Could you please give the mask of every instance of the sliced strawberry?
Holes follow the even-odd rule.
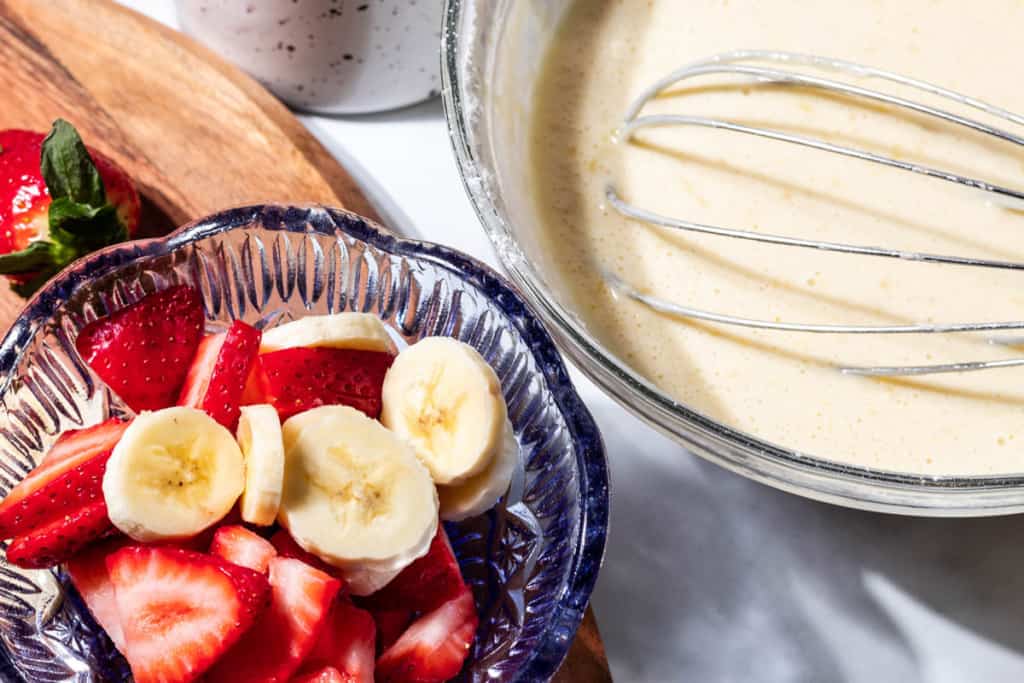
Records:
[[[325,667],[314,671],[306,673],[301,673],[291,679],[292,683],[353,683],[353,679],[344,675],[334,667]],[[370,679],[372,682],[372,675]]]
[[[40,462],[40,466],[54,464],[72,457],[88,458],[86,454],[97,454],[110,450],[117,444],[129,423],[114,416],[99,424],[75,430],[66,430],[60,435]]]
[[[215,533],[210,548],[210,553],[235,564],[266,574],[271,559],[277,556],[277,550],[269,541],[240,525],[232,525],[218,528]]]
[[[440,524],[438,530],[426,555],[413,562],[383,588],[368,598],[364,603],[375,611],[403,609],[415,612],[428,612],[459,595],[465,588],[459,566],[443,528]]]
[[[198,408],[202,402],[227,335],[226,333],[204,335],[197,347],[195,354],[178,398],[178,404]]]
[[[0,538],[14,537],[7,550],[8,562],[26,568],[47,568],[65,561],[90,543],[113,532],[102,492],[102,480],[111,451],[127,425],[114,419],[99,425],[76,431],[59,439],[49,457],[13,489],[0,505]]]
[[[416,620],[394,644],[383,653],[377,662],[375,675],[378,682],[401,683],[441,683],[457,675],[470,651],[478,623],[478,618],[471,593],[466,588],[459,596]]]
[[[394,358],[391,353],[333,348],[290,348],[261,355],[259,360],[264,378],[266,401],[277,409],[282,421],[295,414],[323,405],[349,405],[376,419],[379,415],[381,406],[381,393],[384,377]]]
[[[90,547],[69,559],[66,567],[72,582],[99,626],[105,631],[118,650],[123,652],[125,648],[124,633],[115,597],[114,588],[105,562],[109,556],[126,545],[127,541],[123,538],[110,541]]]
[[[375,621],[377,636],[376,650],[379,655],[398,640],[412,622],[415,615],[411,610],[404,609],[384,610],[369,609]]]
[[[205,411],[229,430],[234,430],[237,426],[241,399],[259,350],[261,331],[241,321],[235,321],[226,333],[206,336],[200,344],[179,397],[178,404],[197,408]]]
[[[0,538],[9,538],[52,520],[59,515],[70,511],[68,500],[76,499],[82,502],[93,502],[96,489],[92,487],[80,493],[74,488],[96,474],[88,465],[102,455],[102,467],[105,467],[106,458],[128,424],[111,419],[97,426],[73,432],[71,436],[62,436],[39,466],[30,472],[0,503]],[[101,479],[103,472],[102,468],[97,472]],[[81,472],[74,474],[80,468],[86,468]]]
[[[264,374],[258,356],[247,379],[240,403],[244,406],[267,403],[266,394],[266,383]]]
[[[194,681],[238,641],[265,609],[269,593],[268,581],[262,574],[213,557],[185,550],[155,546],[130,546],[116,552],[107,559],[107,566],[114,589],[125,638],[124,654],[130,664],[136,683],[157,683]]]
[[[373,683],[374,673],[376,630],[374,619],[370,613],[355,606],[347,600],[339,600],[334,604],[327,624],[303,665],[303,670],[309,672],[315,669],[328,666],[335,668],[352,683]]]
[[[327,622],[331,607],[341,586],[339,581],[296,559],[278,557],[270,560],[269,577],[272,593],[271,605],[259,621],[208,673],[205,680],[209,683],[233,682],[237,683],[286,682],[297,670],[314,646]]]
[[[102,499],[92,504],[61,516],[49,523],[11,540],[7,550],[7,561],[22,568],[39,569],[52,567],[66,561],[90,543],[112,533],[114,529],[108,518],[106,504]]]
[[[160,409],[174,404],[203,333],[204,314],[199,294],[193,287],[175,286],[147,296],[137,302],[89,324],[81,331],[76,341],[77,351],[100,377],[135,411]]]
[[[276,550],[278,555],[282,557],[297,559],[338,579],[338,570],[325,562],[318,557],[300,547],[286,529],[280,529],[272,535],[270,541]]]
[[[103,499],[102,480],[113,444],[104,443],[99,446],[88,434],[82,438],[90,443],[76,453],[66,442],[64,448],[69,453],[58,460],[52,459],[31,472],[0,504],[0,538],[9,538],[27,533]],[[123,432],[125,424],[115,428],[108,428],[107,437]]]
[[[102,481],[110,455],[109,451],[96,456],[73,469],[64,473],[22,498],[14,505],[6,507],[0,515],[0,537],[9,538],[27,533],[50,523],[59,518],[99,502],[103,502]]]

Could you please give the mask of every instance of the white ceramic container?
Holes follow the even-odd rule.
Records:
[[[297,109],[321,113],[350,114],[388,110],[412,104],[437,94],[440,87],[439,50],[443,0],[176,0],[178,17],[183,30],[255,77],[283,101]]]

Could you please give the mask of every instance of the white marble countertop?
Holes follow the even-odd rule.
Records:
[[[928,683],[1024,680],[1024,542],[1014,535],[1024,524],[1018,517],[974,520],[929,520],[871,514],[811,502],[761,486],[708,464],[646,427],[575,372],[578,387],[602,427],[612,473],[611,525],[606,560],[593,600],[615,679],[623,683],[651,681],[739,682],[826,681]],[[439,101],[434,100],[401,112],[341,119],[302,115],[302,122],[358,177],[390,224],[409,234],[452,245],[494,265],[497,261],[465,195],[456,170]],[[133,0],[124,2],[172,26],[176,24],[171,0]]]

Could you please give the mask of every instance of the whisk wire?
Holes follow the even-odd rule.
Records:
[[[724,74],[744,76],[760,83],[785,83],[876,101],[922,114],[1024,147],[1024,137],[974,119],[888,93],[802,73],[736,63],[748,61],[775,62],[828,69],[867,78],[882,79],[937,96],[1024,127],[1024,116],[928,82],[861,64],[807,54],[764,50],[734,50],[682,67],[646,88],[631,104],[616,138],[627,144],[640,129],[684,125],[698,126],[757,136],[871,162],[980,190],[994,197],[1002,207],[1024,211],[1024,192],[986,181],[810,137],[713,118],[670,114],[639,116],[649,102],[670,86],[698,76]],[[808,239],[715,226],[661,215],[626,202],[613,184],[606,187],[606,200],[617,212],[630,219],[667,228],[780,245],[928,263],[1015,270],[1024,270],[1024,262],[975,258]],[[1023,321],[890,325],[815,324],[760,320],[709,311],[677,304],[641,292],[613,273],[603,273],[611,289],[660,313],[736,326],[794,332],[842,334],[926,334],[1024,329]],[[877,376],[914,375],[973,371],[1024,365],[1024,358],[911,366],[839,367],[846,374]]]
[[[613,185],[606,187],[606,198],[609,204],[623,215],[632,219],[657,225],[661,227],[780,245],[806,248],[843,253],[893,258],[911,261],[1014,270],[1024,270],[1024,262],[985,259],[900,250],[871,246],[806,239],[710,225],[665,216],[633,205],[622,199]]]

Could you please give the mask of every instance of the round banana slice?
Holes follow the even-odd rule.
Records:
[[[395,353],[395,346],[384,325],[379,318],[372,314],[351,312],[344,312],[336,314],[317,316],[309,316],[278,326],[263,333],[260,352],[265,353],[294,347],[329,347]]]
[[[281,427],[277,411],[273,406],[261,404],[242,407],[236,437],[238,443],[245,460],[245,487],[239,502],[241,516],[244,521],[255,525],[270,526],[276,521],[282,493],[284,470],[284,450]]]
[[[115,447],[107,464],[102,486],[110,520],[120,530],[135,540],[146,542],[185,538],[196,535],[221,519],[230,511],[242,492],[245,482],[243,457],[238,445],[229,431],[202,411],[185,407],[174,407],[152,412],[144,412],[135,418]]]
[[[365,595],[387,583],[396,573],[427,552],[438,525],[438,505],[436,489],[426,468],[421,464],[410,446],[376,421],[347,406],[323,406],[286,420],[282,428],[285,445],[285,472],[283,494],[278,519],[301,547],[339,569],[355,595]]]
[[[285,453],[288,453],[293,447],[300,435],[306,427],[317,424],[327,413],[322,410],[323,406],[322,407],[311,409],[294,415],[284,422],[282,426],[282,435]]]
[[[455,339],[430,336],[402,351],[389,369],[383,385],[381,422],[400,436],[409,440],[437,484],[450,485],[464,482],[483,472],[500,452],[507,412],[497,375],[474,348]]]
[[[503,435],[503,446],[498,455],[484,471],[463,483],[449,486],[438,486],[441,519],[448,521],[459,521],[482,514],[495,505],[499,498],[506,493],[519,462],[519,449],[511,422],[506,419]]]

